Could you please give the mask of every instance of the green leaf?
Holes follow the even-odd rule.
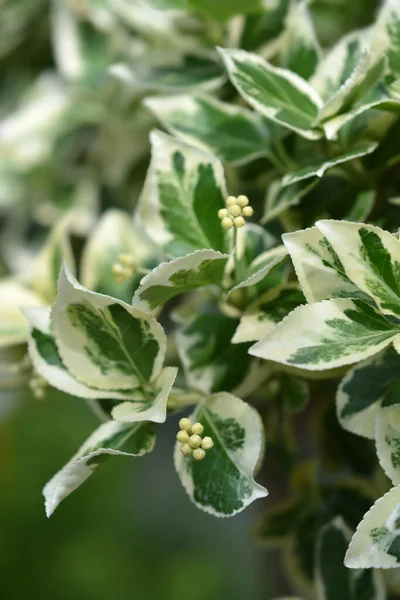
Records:
[[[375,203],[375,190],[367,190],[359,193],[356,198],[352,207],[346,215],[344,220],[348,221],[361,222],[365,222],[373,208]]]
[[[140,285],[133,298],[133,306],[144,311],[151,312],[162,306],[171,299],[180,294],[209,285],[221,286],[227,261],[229,256],[210,250],[200,250],[193,253],[166,263],[162,263],[142,279]]]
[[[309,305],[300,306],[287,316],[271,333],[251,347],[249,351],[251,355],[308,370],[325,370],[357,362],[376,354],[391,343],[400,333],[400,324],[393,324],[370,305],[360,300],[339,299],[324,301]]]
[[[263,156],[268,156],[272,134],[267,122],[258,115],[244,108],[219,101],[207,96],[181,96],[149,97],[145,103],[169,132],[186,142],[214,154],[223,161],[242,164]]]
[[[311,165],[285,175],[282,180],[282,186],[288,186],[294,183],[314,177],[322,178],[326,171],[338,165],[349,162],[354,159],[363,157],[374,152],[378,145],[376,142],[369,142],[361,145],[346,153],[329,159],[319,164]]]
[[[341,260],[347,276],[354,284],[372,298],[384,314],[400,316],[400,241],[390,233],[372,225],[335,221],[319,221],[316,226],[328,240]]]
[[[273,181],[268,188],[266,197],[264,214],[261,222],[264,224],[270,222],[290,208],[299,205],[303,197],[307,195],[309,191],[311,191],[316,184],[318,180],[314,178],[311,182],[307,180],[288,186],[284,186],[281,180]]]
[[[248,394],[255,390],[268,374],[262,365],[256,368],[247,352],[250,345],[232,345],[231,340],[239,321],[216,312],[205,312],[194,316],[186,325],[177,330],[176,339],[179,356],[184,367],[187,384],[191,388],[199,390],[206,394],[223,391],[231,391],[237,394],[247,378],[251,386],[248,390]]]
[[[314,72],[318,64],[320,56],[320,48],[315,33],[314,28],[308,6],[307,0],[292,0],[290,8],[286,18],[285,29],[283,35],[283,46],[280,52],[280,62],[282,66],[296,73],[304,79],[309,79]]]
[[[50,324],[50,307],[40,307],[36,308],[25,308],[24,313],[31,327],[31,332],[28,345],[30,357],[36,371],[53,387],[73,396],[88,399],[125,400],[129,399],[137,402],[138,410],[142,413],[148,407],[142,393],[137,390],[103,390],[88,386],[76,379],[69,373],[60,356]],[[155,410],[153,415],[146,416],[149,420],[153,420],[152,416],[158,418],[158,414]]]
[[[21,310],[22,307],[31,306],[42,306],[46,301],[36,293],[23,285],[12,277],[0,279],[0,348],[8,347],[26,342],[29,334],[29,325],[24,315]]]
[[[217,158],[160,132],[154,130],[150,136],[152,147],[152,159],[137,213],[139,227],[144,227],[146,232],[155,243],[162,246],[169,255],[176,257],[181,256],[199,249],[208,248],[224,252],[226,244],[226,235],[217,214],[219,209],[224,207],[224,201],[227,195],[222,165]]]
[[[219,0],[218,2],[214,2],[214,0],[188,0],[189,3],[193,8],[206,13],[219,20],[225,20],[234,15],[252,12],[260,8],[261,8],[261,0]]]
[[[371,568],[382,569],[398,568],[400,564],[400,486],[396,486],[379,499],[366,514],[357,529],[352,539],[345,557],[345,565],[352,569],[362,569]]]
[[[386,67],[386,60],[384,55],[380,53],[366,51],[361,56],[353,71],[339,89],[324,105],[321,109],[318,116],[319,121],[325,121],[335,116],[348,112],[355,107],[358,103],[363,101],[367,94],[382,78]]]
[[[255,409],[238,398],[228,393],[220,393],[213,396],[203,404],[199,405],[190,418],[203,424],[205,436],[211,436],[214,442],[214,446],[202,461],[195,461],[191,456],[185,457],[181,454],[179,442],[175,447],[174,459],[177,472],[186,491],[197,507],[215,516],[226,517],[235,515],[256,499],[264,497],[268,494],[267,490],[253,480],[253,472],[260,459],[263,450],[262,427],[261,419]]]
[[[390,70],[396,78],[400,78],[400,6],[397,0],[385,0],[372,31],[371,49],[379,52],[383,52],[387,55]]]
[[[113,276],[112,269],[121,254],[125,254],[131,256],[136,265],[140,267],[152,267],[155,262],[155,253],[148,242],[133,223],[131,218],[127,213],[114,209],[105,212],[90,236],[83,252],[81,264],[81,280],[83,285],[90,290],[115,297],[130,303],[133,295],[143,275],[139,274],[133,275],[132,278],[122,283],[117,283]]]
[[[167,405],[167,401],[178,372],[178,369],[174,367],[165,367],[158,376],[153,383],[152,390],[144,400],[139,401],[135,400],[130,402],[128,397],[127,401],[119,404],[112,409],[111,414],[115,420],[130,423],[147,419],[155,422],[162,423],[166,421]]]
[[[257,301],[250,305],[243,315],[232,339],[233,344],[248,342],[257,341],[266,336],[282,319],[299,305],[304,303],[305,299],[302,293],[295,284],[285,284],[287,285],[277,286],[263,294]]]
[[[375,438],[375,424],[376,416],[380,409],[382,400],[385,405],[392,404],[400,397],[397,393],[397,385],[400,381],[400,357],[394,349],[389,348],[383,353],[371,359],[364,361],[350,370],[340,384],[337,393],[336,401],[338,418],[343,428],[351,432],[371,439]]]
[[[302,411],[307,405],[310,399],[309,386],[305,380],[290,374],[284,374],[281,379],[281,393],[288,410],[292,413],[297,413]]]
[[[147,422],[136,423],[132,425],[110,421],[103,424],[89,437],[76,454],[45,486],[43,492],[45,499],[46,513],[49,518],[61,501],[80,486],[104,460],[111,456],[141,456],[152,451],[155,443],[155,436],[151,424]]]
[[[144,389],[149,382],[154,381],[161,371],[166,347],[166,337],[162,328],[153,317],[116,299],[89,291],[79,284],[64,265],[59,278],[59,294],[52,309],[51,320],[53,331],[60,356],[71,375],[86,385],[105,390]]]
[[[305,296],[309,303],[337,297],[352,297],[361,295],[361,291],[351,282],[346,273],[342,263],[334,249],[316,226],[305,230],[301,230],[283,235],[282,239],[290,255],[299,281]]]
[[[256,110],[269,119],[297,132],[304,137],[311,140],[320,138],[322,134],[314,128],[314,123],[318,115],[322,102],[318,95],[302,78],[288,70],[274,67],[258,55],[239,50],[219,49],[226,66],[230,79],[244,99]]]
[[[353,580],[354,574],[344,566],[343,561],[351,534],[340,517],[322,527],[318,537],[316,552],[316,588],[319,600],[356,600],[353,591]]]
[[[269,547],[273,546],[280,545],[288,538],[292,536],[294,530],[302,519],[304,514],[308,511],[307,502],[303,499],[295,498],[283,502],[267,511],[261,518],[257,524],[255,532],[257,540],[265,546]]]

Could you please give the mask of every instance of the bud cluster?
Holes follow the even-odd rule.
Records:
[[[48,384],[47,384],[46,380],[36,373],[34,373],[31,378],[29,382],[29,386],[32,391],[34,397],[38,400],[44,399],[46,390]]]
[[[120,254],[118,257],[118,261],[114,264],[112,270],[114,278],[117,283],[122,283],[131,278],[138,271],[138,266],[135,262],[133,258],[130,254]]]
[[[181,451],[184,456],[192,455],[195,460],[201,460],[205,458],[206,452],[214,446],[214,443],[211,437],[207,436],[201,438],[204,428],[202,424],[198,423],[191,424],[190,420],[186,418],[182,418],[179,422],[180,431],[178,433],[176,437],[181,446]]]
[[[224,229],[231,229],[232,227],[239,228],[244,226],[246,222],[244,217],[251,217],[254,213],[253,209],[249,204],[248,196],[240,195],[238,197],[230,196],[226,199],[226,208],[218,210],[218,215],[221,220],[221,224]]]

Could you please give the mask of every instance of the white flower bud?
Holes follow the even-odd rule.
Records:
[[[245,206],[242,210],[242,214],[246,217],[251,217],[254,213],[254,211],[252,207],[250,206]]]
[[[228,196],[226,200],[226,204],[228,207],[233,205],[237,203],[237,201],[236,197],[232,196]]]
[[[237,217],[240,215],[241,215],[241,209],[239,205],[235,204],[228,208],[228,211],[232,216]]]
[[[122,264],[124,266],[133,268],[137,266],[134,259],[132,255],[128,254],[124,253],[126,254],[120,254],[118,258],[118,262]]]
[[[249,203],[249,199],[244,195],[239,195],[237,198],[237,204],[242,208],[248,205]]]
[[[200,446],[201,442],[202,441],[200,436],[196,434],[192,434],[194,435],[191,435],[188,441],[188,444],[193,448],[197,448]]]
[[[233,222],[235,227],[238,228],[243,227],[245,224],[246,223],[244,218],[241,216],[235,217]]]
[[[191,426],[191,423],[189,419],[187,418],[181,418],[179,422],[179,425],[180,429],[185,430],[189,430]]]
[[[233,226],[233,220],[228,217],[224,218],[223,218],[221,223],[223,228],[227,230],[232,228]]]
[[[206,453],[205,452],[202,448],[198,448],[194,450],[193,449],[192,455],[195,460],[200,460],[204,459]]]
[[[185,456],[187,456],[191,454],[192,453],[192,449],[189,445],[189,444],[186,443],[182,445],[180,449],[182,454]]]
[[[201,448],[205,450],[208,450],[214,447],[214,443],[211,437],[207,436],[205,436],[202,441],[201,444]]]
[[[194,434],[200,435],[203,433],[204,429],[203,425],[200,423],[198,422],[191,426],[191,433]]]
[[[179,442],[183,444],[188,442],[189,438],[189,434],[185,430],[181,430],[177,433],[176,438],[178,441]]]
[[[218,210],[218,216],[221,220],[227,217],[228,217],[228,210],[225,208]]]

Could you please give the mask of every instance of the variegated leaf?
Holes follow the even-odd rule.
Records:
[[[245,274],[246,275],[245,279],[233,287],[230,291],[229,295],[236,290],[256,285],[262,282],[272,270],[283,262],[286,258],[288,254],[286,248],[283,246],[279,246],[261,254],[251,262]]]
[[[304,303],[304,296],[297,286],[292,284],[286,284],[288,285],[278,286],[269,291],[264,294],[246,310],[243,315],[232,339],[233,344],[256,341],[260,340],[273,330],[277,324],[279,322],[296,307]]]
[[[400,333],[400,323],[396,325],[387,319],[370,305],[360,300],[336,299],[298,307],[284,319],[271,333],[251,347],[249,352],[254,356],[308,370],[324,370],[354,363],[372,356],[390,344]]]
[[[36,293],[28,288],[24,286],[15,279],[10,277],[0,280],[0,347],[6,347],[26,342],[29,334],[29,325],[20,308],[28,306],[41,306],[45,304],[45,300]]]
[[[264,369],[265,365],[261,364],[253,365],[253,360],[247,353],[249,344],[234,345],[230,342],[239,321],[214,311],[208,313],[204,312],[195,316],[177,331],[176,338],[178,352],[185,371],[186,380],[190,388],[199,390],[206,394],[223,391],[227,391],[235,393],[247,382],[247,395],[254,391],[267,376],[268,372]]]
[[[343,561],[351,534],[341,518],[336,518],[322,528],[318,536],[316,558],[316,589],[319,600],[385,600],[386,596],[385,584],[381,573],[372,569],[356,571],[351,571],[344,566]]]
[[[307,139],[318,139],[322,134],[314,128],[314,123],[322,106],[322,102],[318,95],[304,79],[288,70],[275,67],[256,54],[249,53],[242,50],[219,49],[226,66],[230,79],[244,99],[256,110],[269,119],[295,131]]]
[[[317,227],[328,240],[337,254],[343,265],[347,277],[359,288],[373,299],[384,314],[400,316],[400,241],[390,233],[372,225],[360,224],[341,221],[318,221]]]
[[[111,414],[115,420],[125,422],[132,423],[137,421],[150,420],[154,422],[163,423],[166,419],[168,398],[177,375],[178,369],[174,367],[165,367],[153,382],[151,392],[147,393],[146,397],[141,399],[141,401],[134,400],[121,403],[113,408]]]
[[[346,163],[354,159],[360,158],[374,152],[378,145],[376,142],[368,142],[357,147],[350,151],[338,156],[329,159],[316,165],[311,165],[285,175],[282,180],[282,186],[286,187],[294,183],[314,177],[322,178],[326,171],[335,167],[338,165]]]
[[[381,79],[384,73],[386,65],[386,61],[385,57],[382,53],[370,52],[365,51],[361,56],[353,71],[342,85],[324,105],[321,109],[318,116],[319,121],[325,121],[337,115],[350,111],[358,102],[363,100],[367,94]]]
[[[362,362],[349,371],[339,386],[336,399],[338,419],[344,429],[356,434],[372,439],[375,435],[375,421],[381,405],[391,405],[397,402],[398,395],[397,386],[400,381],[400,356],[390,347],[384,353]]]
[[[204,403],[197,407],[191,418],[202,423],[204,427],[204,435],[212,437],[214,446],[202,461],[196,461],[190,456],[183,457],[178,442],[175,447],[174,459],[177,472],[186,491],[197,507],[215,516],[226,517],[235,515],[256,499],[264,497],[268,494],[266,489],[254,481],[253,474],[263,452],[263,433],[261,420],[255,409],[238,398],[228,393],[221,393],[213,395]]]
[[[113,276],[112,268],[118,261],[120,255],[129,255],[137,266],[147,268],[155,265],[156,259],[155,251],[134,224],[131,217],[127,213],[114,209],[105,212],[90,236],[83,252],[81,266],[81,283],[90,290],[115,297],[130,303],[134,292],[139,285],[142,275],[134,274],[131,279],[121,283],[117,283]]]
[[[61,359],[50,324],[50,307],[40,307],[36,308],[25,308],[24,313],[31,327],[29,342],[29,354],[36,372],[48,382],[53,387],[73,396],[88,399],[130,400],[137,402],[138,412],[148,408],[146,400],[137,388],[130,390],[103,390],[88,386],[71,375]],[[158,414],[155,409],[154,414],[158,419]],[[153,420],[150,415],[149,420]]]
[[[52,328],[61,359],[73,377],[89,386],[105,390],[139,389],[143,391],[160,373],[164,358],[166,346],[166,337],[162,328],[153,317],[116,299],[89,291],[79,284],[64,265],[60,273],[58,297],[52,308],[51,317]]]
[[[314,72],[318,64],[320,56],[320,48],[316,37],[312,20],[308,6],[307,0],[292,0],[290,8],[286,18],[285,29],[283,35],[283,45],[280,54],[280,62],[282,66],[296,73],[305,79],[309,79]]]
[[[208,248],[224,252],[226,245],[226,234],[217,215],[219,209],[224,207],[226,192],[223,167],[217,158],[158,131],[153,131],[150,137],[152,145],[152,158],[137,213],[139,227],[143,227],[154,242],[162,246],[169,255],[176,257],[184,255],[199,249]]]
[[[223,161],[241,164],[262,156],[268,156],[272,132],[266,121],[255,113],[241,107],[219,101],[207,96],[168,96],[148,98],[146,104],[170,132],[188,143],[214,154]]]
[[[400,486],[396,486],[379,499],[365,515],[358,527],[352,539],[345,557],[345,565],[352,569],[364,569],[369,568],[382,569],[396,568],[400,567]]]
[[[377,455],[381,466],[394,485],[400,485],[400,378],[398,375],[397,384],[397,393],[396,395],[398,403],[391,406],[382,407],[377,413],[376,420],[375,434]]]
[[[396,0],[385,0],[376,22],[372,29],[371,38],[371,49],[378,52],[384,52],[387,56],[390,69],[393,74],[396,78],[400,78],[400,3]]]
[[[166,263],[162,263],[142,279],[140,285],[133,298],[133,307],[149,312],[153,311],[162,306],[171,299],[182,293],[189,292],[195,289],[209,285],[221,286],[225,267],[229,256],[212,250],[200,250],[193,253]]]
[[[46,513],[49,518],[61,501],[80,486],[104,460],[111,456],[131,456],[138,457],[152,451],[155,443],[155,436],[151,424],[147,422],[128,424],[110,421],[101,425],[86,441],[77,453],[46,485],[43,490],[45,501]]]
[[[351,297],[358,296],[362,293],[350,280],[346,274],[342,263],[337,254],[329,242],[322,234],[316,226],[308,229],[282,235],[282,239],[290,255],[298,278],[306,298],[309,303],[337,297]]]
[[[284,186],[282,180],[272,182],[267,191],[266,197],[264,214],[261,222],[265,224],[273,220],[292,207],[299,205],[303,197],[305,197],[313,188],[317,184],[318,180],[315,178],[310,181],[305,180],[289,186]]]

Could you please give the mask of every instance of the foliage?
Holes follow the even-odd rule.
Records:
[[[25,12],[21,3],[6,2],[7,16],[0,48],[0,61],[5,65],[0,103],[0,271],[0,346],[6,350],[0,385],[25,385],[28,378],[36,397],[44,397],[49,386],[86,401],[102,422],[70,461],[43,488],[48,515],[109,456],[141,456],[153,450],[157,431],[170,415],[190,409],[190,422],[182,418],[173,458],[177,474],[191,501],[201,510],[218,517],[231,517],[257,499],[267,497],[272,463],[287,498],[277,505],[273,490],[264,502],[269,509],[256,528],[260,542],[281,547],[295,593],[322,600],[385,599],[397,588],[380,570],[400,566],[400,372],[400,193],[398,135],[400,124],[400,3],[396,0],[360,2],[289,0],[220,1],[192,0],[52,1],[49,21],[38,34],[37,60],[25,61],[34,19],[45,3],[35,0]],[[30,357],[14,365],[8,357],[26,343]],[[304,464],[311,451],[316,461]],[[22,63],[20,78],[12,76]],[[336,420],[329,419],[335,405]]]

